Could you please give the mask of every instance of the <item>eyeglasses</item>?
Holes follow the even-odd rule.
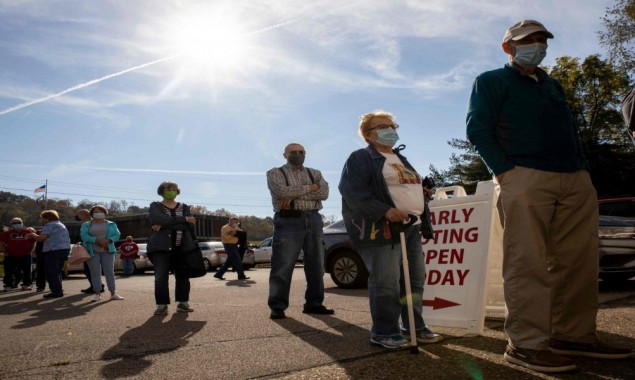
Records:
[[[377,127],[370,128],[371,131],[376,129],[381,130],[386,130],[390,128],[397,130],[399,129],[399,125],[397,124],[387,125],[389,124],[381,124],[379,125],[375,126]]]
[[[287,152],[289,153],[287,154],[293,154],[304,155],[307,153],[303,150],[291,150]]]

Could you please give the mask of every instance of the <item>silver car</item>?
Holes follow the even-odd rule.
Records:
[[[203,255],[204,262],[207,270],[215,270],[225,262],[227,258],[222,242],[216,241],[212,241],[210,242],[199,242],[199,246]],[[243,258],[242,263],[245,270],[252,268],[255,266],[254,250],[247,249]]]

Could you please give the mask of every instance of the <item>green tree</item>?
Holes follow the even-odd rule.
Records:
[[[626,69],[622,67],[617,67],[595,55],[591,55],[581,63],[579,58],[559,57],[553,69],[545,68],[551,76],[559,80],[565,90],[568,104],[571,109],[573,117],[579,128],[581,141],[590,166],[590,173],[599,195],[604,196],[632,193],[631,183],[635,183],[635,163],[632,159],[633,155],[633,147],[626,135],[619,109],[621,100],[628,90],[630,84]],[[447,144],[463,152],[458,154],[453,153],[450,159],[450,167],[445,171],[440,171],[431,166],[431,170],[438,186],[459,185],[463,186],[468,194],[474,193],[477,182],[492,179],[487,169],[469,141],[460,139],[453,139]]]
[[[620,111],[621,101],[628,91],[630,86],[629,79],[625,68],[616,67],[606,60],[602,60],[598,55],[590,55],[581,64],[579,58],[561,57],[556,60],[556,65],[548,72],[562,84],[575,121],[579,128],[583,147],[589,163],[591,177],[599,195],[618,195],[632,192],[630,184],[635,183],[635,164],[632,159],[633,153],[633,146],[627,137]]]
[[[618,0],[612,8],[607,8],[606,13],[603,20],[606,31],[602,31],[598,32],[600,44],[608,49],[610,61],[616,65],[624,68],[632,73],[635,68],[635,0]]]

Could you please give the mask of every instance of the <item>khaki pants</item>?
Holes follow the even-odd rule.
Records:
[[[596,319],[598,304],[598,207],[597,196],[587,171],[568,173],[553,173],[518,166],[504,174],[500,189],[499,205],[504,223],[503,246],[504,257],[503,262],[504,292],[507,309],[505,330],[511,344],[518,348],[547,349],[549,338],[580,342],[595,342]]]

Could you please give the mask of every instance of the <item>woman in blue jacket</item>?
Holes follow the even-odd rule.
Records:
[[[380,110],[362,115],[358,133],[369,145],[352,153],[343,168],[339,188],[342,198],[342,213],[348,234],[359,253],[369,273],[368,286],[372,323],[370,344],[390,349],[398,349],[407,346],[408,342],[403,338],[413,326],[408,326],[408,308],[402,302],[405,292],[402,276],[399,224],[409,220],[409,215],[417,215],[417,222],[405,228],[406,247],[408,258],[414,308],[416,336],[419,343],[432,343],[440,341],[442,337],[428,329],[422,317],[422,299],[425,276],[425,267],[421,241],[421,233],[428,238],[433,236],[425,196],[432,190],[427,188],[423,179],[400,152],[402,146],[392,149],[398,139],[397,125],[392,114]],[[399,326],[400,315],[402,322]]]
[[[116,293],[114,265],[116,249],[114,243],[119,240],[121,234],[114,222],[106,220],[106,216],[109,212],[104,206],[96,205],[90,209],[92,220],[82,224],[80,233],[83,244],[92,258],[88,262],[91,274],[91,282],[93,286],[94,295],[91,301],[96,302],[101,299],[101,274],[103,270],[106,279],[107,286],[111,294],[110,300],[122,300],[124,298]]]

